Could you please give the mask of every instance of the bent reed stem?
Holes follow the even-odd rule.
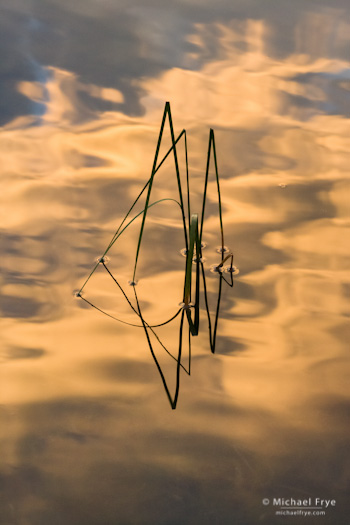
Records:
[[[99,259],[76,295],[81,298],[92,307],[111,318],[127,325],[144,329],[149,349],[158,371],[168,399],[172,409],[176,408],[178,400],[180,384],[180,368],[190,375],[191,365],[191,336],[197,336],[199,332],[200,310],[200,276],[202,275],[205,310],[207,314],[210,348],[213,354],[215,350],[223,280],[233,287],[233,252],[225,253],[221,197],[214,131],[210,128],[205,172],[201,216],[200,222],[196,213],[191,214],[187,136],[185,129],[175,138],[170,102],[166,102],[161,123],[150,177],[127,212],[100,259]],[[135,287],[137,270],[146,223],[149,208],[164,202],[174,202],[179,206],[182,220],[186,254],[184,286],[183,291],[183,306],[167,321],[157,324],[150,324],[144,318],[137,293]],[[214,169],[217,191],[221,246],[221,261],[216,268],[219,274],[219,287],[214,322],[211,321],[210,311],[204,266],[202,260],[202,243],[210,166],[213,157]],[[84,289],[98,267],[101,263],[128,303],[130,307],[140,320],[140,325],[126,322],[106,312],[81,295]],[[136,250],[132,278],[133,287],[136,306],[134,306],[116,278],[106,265],[105,258],[107,254],[131,224],[139,217],[142,217]],[[178,199],[170,198],[161,199],[150,203],[155,176],[171,153],[173,151],[173,155],[177,185]],[[177,363],[176,370],[176,379],[174,396],[172,396],[166,379],[154,350],[150,335],[153,334],[166,353]],[[178,317],[180,313],[179,338],[177,356],[173,355],[160,340],[154,329],[168,324]],[[186,217],[177,150],[178,143],[184,137],[187,201],[187,222]],[[185,313],[189,328],[188,338],[189,356],[188,371],[182,363],[183,336]],[[160,149],[167,119],[169,127],[171,140],[171,147],[159,162]],[[145,202],[142,210],[130,219],[130,214],[146,190]],[[222,274],[223,264],[230,258],[231,284],[226,281]],[[195,264],[195,282],[194,305],[192,302],[193,260]],[[191,311],[194,307],[194,317],[192,318]]]

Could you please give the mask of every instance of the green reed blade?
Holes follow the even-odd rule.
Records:
[[[179,314],[182,309],[180,308],[175,315],[165,322],[157,325],[150,325],[145,321],[146,326],[150,329],[160,344],[168,355],[178,363],[178,360],[163,344],[156,333],[153,329],[159,327],[164,326],[174,320]],[[118,287],[127,301],[132,310],[139,316],[139,314],[130,301],[124,290],[118,281],[105,264],[104,261],[102,264],[106,270]],[[189,375],[190,375],[191,352],[191,348],[190,337],[189,340],[189,371],[180,363],[180,367]],[[101,309],[97,309],[101,312],[109,316],[109,314],[105,312]],[[91,302],[90,304],[95,308],[97,308]],[[142,327],[142,325],[132,325],[135,326]],[[114,320],[119,320],[117,319],[113,317]]]
[[[185,144],[187,144],[186,139],[186,131],[187,130],[183,129],[175,141],[169,149],[168,151],[165,155],[162,160],[158,165],[155,171],[156,174],[160,168],[163,164],[171,152],[177,144],[183,135],[184,135],[185,139]]]
[[[189,237],[189,244],[188,249],[186,255],[186,270],[185,275],[184,296],[183,298],[185,306],[188,306],[191,300],[191,293],[192,271],[192,265],[194,253],[194,248],[198,235],[198,214],[192,214],[191,219]]]
[[[208,181],[210,162],[211,144],[212,144],[211,135],[211,131],[213,130],[210,130],[210,134],[208,147],[207,158],[206,167],[205,178],[203,194],[202,207],[201,221],[200,225],[200,229],[199,238],[201,244],[202,242],[203,228],[204,222],[205,206],[206,202],[206,198]]]
[[[103,256],[106,255],[106,254],[114,243],[118,235],[120,230],[124,223],[127,218],[147,187],[149,185],[150,179],[149,179],[135,200],[133,204],[122,221],[122,222],[117,230],[114,235]],[[174,145],[172,145],[159,164],[155,170],[154,174],[156,174],[159,170],[171,152],[174,146]],[[175,142],[175,145],[176,145],[181,138],[185,133],[185,130],[182,130],[182,131],[177,138]]]
[[[179,391],[180,379],[181,358],[182,346],[182,336],[183,324],[184,312],[182,311],[181,319],[180,324],[180,336],[178,356],[177,360],[176,385],[174,399],[172,397],[168,387],[167,382],[157,358],[153,349],[152,343],[147,329],[147,326],[143,318],[140,307],[136,291],[134,286],[134,291],[137,307],[139,314],[145,333],[150,351],[162,381],[164,389],[172,409],[176,408]]]
[[[230,258],[231,258],[231,270],[233,266],[233,254],[231,251],[221,262],[217,267],[218,268],[222,267],[225,262]]]
[[[206,281],[204,266],[202,262],[201,264],[202,276],[203,284],[204,300],[207,314],[208,324],[209,339],[210,343],[210,347],[212,348],[212,328],[210,314],[208,299]]]
[[[160,147],[165,124],[166,116],[168,112],[168,102],[165,106],[159,135],[155,155],[151,175],[149,182],[144,211],[138,242],[136,253],[135,262],[134,267],[133,280],[135,280],[136,269],[139,255],[145,222],[149,203],[153,182],[154,177],[157,164]]]
[[[200,264],[202,264],[202,248],[201,243],[199,238],[198,227],[198,220],[197,218],[196,233],[196,277],[195,300],[195,318],[194,323],[195,329],[192,335],[198,335],[199,327],[199,320],[200,290]]]
[[[221,268],[227,259],[231,258],[231,267],[232,269],[233,254],[230,253],[224,257],[224,234],[222,216],[221,191],[220,190],[219,176],[217,164],[217,157],[215,141],[214,131],[210,128],[209,138],[204,186],[203,197],[201,221],[199,239],[201,245],[202,241],[207,193],[211,155],[213,153],[215,176],[217,187],[217,192],[221,242],[221,262],[216,268]],[[202,264],[202,271],[204,294],[205,304],[207,313],[209,333],[210,345],[213,354],[215,352],[217,328],[221,298],[222,288],[222,281],[223,277],[220,272],[220,279],[217,304],[213,332],[212,330],[212,326],[206,285],[204,268]]]
[[[221,300],[222,288],[222,284],[223,278],[221,274],[220,274],[218,295],[216,312],[215,319],[213,335],[212,340],[212,344],[211,349],[212,353],[215,353],[217,331],[217,329],[219,317],[219,313]]]
[[[145,322],[147,328],[149,328],[160,344],[164,350],[174,361],[178,361],[176,357],[166,348],[154,330],[154,328],[158,328],[167,324],[174,320],[183,310],[180,308],[175,315],[165,322],[157,325],[149,325]],[[143,328],[143,325],[138,325],[124,321],[112,315],[93,304],[93,303],[84,297],[80,296],[81,299],[86,302],[90,306],[113,320],[132,327]],[[190,355],[189,357],[189,369],[187,370],[185,366],[180,363],[180,367],[190,376]],[[129,301],[128,301],[130,305],[133,309],[138,317],[140,316],[137,311],[136,312]]]
[[[174,397],[173,401],[171,405],[173,410],[174,409],[175,409],[177,405],[178,398],[180,385],[180,367],[181,363],[182,347],[183,321],[184,323],[184,312],[183,310],[180,323],[179,336],[179,342],[178,357],[177,361],[176,378],[176,385]]]
[[[138,315],[138,313],[130,301],[127,295],[122,287],[115,277],[104,263],[102,263],[105,269],[118,287],[127,301],[132,310]],[[165,322],[154,325],[150,325],[150,324],[146,322],[146,325],[150,328],[156,328],[164,326],[168,324],[178,316],[181,310],[181,307],[172,317],[166,321]],[[103,313],[105,313],[102,309],[100,311]],[[137,325],[137,326],[141,327],[141,325]],[[106,315],[110,315],[108,314],[106,312]],[[115,320],[119,320],[117,319],[115,318]]]
[[[191,208],[190,205],[190,196],[189,175],[189,171],[188,156],[187,139],[187,135],[185,130],[184,141],[185,139],[185,153],[186,171],[186,175],[187,195],[187,202],[188,222],[188,228],[190,229]]]
[[[143,193],[150,183],[150,178],[146,183],[123,219],[117,230],[114,234],[109,244],[104,252],[101,257],[102,258],[107,254],[111,247],[119,236],[119,232],[127,218],[139,200]],[[158,171],[169,155],[174,147],[179,141],[184,134],[185,136],[185,130],[182,130],[175,142],[169,149],[157,167],[155,173]],[[83,289],[96,270],[100,262],[97,262],[88,276],[86,280],[83,284],[79,291],[80,294]]]
[[[226,279],[224,275],[222,275],[223,279],[224,280],[226,284],[232,288],[234,284],[233,275],[232,271],[231,273],[230,271],[230,281],[229,283],[227,279]]]
[[[222,291],[222,280],[224,280],[222,273],[219,274],[219,286],[215,317],[214,324],[214,329],[212,329],[212,325],[208,300],[207,291],[206,281],[204,267],[202,263],[201,267],[202,267],[203,288],[205,305],[207,314],[208,324],[209,340],[211,352],[215,353],[216,342],[217,330],[219,315],[221,299]]]
[[[198,335],[199,317],[199,264],[201,253],[198,232],[198,215],[192,213],[189,236],[189,247],[186,256],[186,266],[184,290],[184,306],[192,335]],[[196,247],[196,284],[195,315],[195,319],[193,323],[190,310],[192,279],[192,267],[195,245]]]
[[[207,195],[207,190],[209,174],[210,163],[211,155],[211,151],[213,151],[214,165],[215,171],[215,175],[217,186],[218,203],[219,215],[220,227],[221,241],[222,249],[224,246],[224,237],[222,215],[221,193],[220,191],[219,176],[217,164],[217,158],[215,142],[215,138],[213,129],[210,129],[209,138],[206,167],[204,188],[203,193],[202,212],[201,216],[200,235],[199,233],[200,242],[202,242],[203,229],[204,225],[205,208]]]
[[[180,173],[179,170],[176,146],[173,124],[169,101],[166,102],[158,140],[152,172],[150,179],[143,218],[140,231],[136,253],[133,276],[133,280],[135,280],[137,265],[144,229],[149,201],[153,183],[161,141],[162,141],[166,117],[168,115],[168,119],[172,144],[172,149],[174,156],[177,183],[178,187],[181,211],[184,230],[186,249],[188,248],[188,243],[183,201]]]
[[[124,321],[106,312],[97,306],[95,305],[83,296],[81,295],[79,295],[79,297],[93,308],[95,309],[101,313],[114,320],[130,326],[141,328],[142,328],[142,325],[138,325]]]
[[[224,235],[221,196],[214,131],[210,128],[206,165],[200,225],[199,227],[197,214],[191,214],[188,153],[186,131],[183,129],[175,141],[175,138],[172,116],[169,102],[166,102],[161,123],[151,174],[149,179],[128,211],[111,240],[100,260],[95,266],[78,293],[81,298],[94,308],[115,320],[131,326],[143,327],[145,332],[150,351],[159,373],[171,407],[176,409],[179,393],[181,368],[190,375],[191,367],[191,336],[198,335],[199,327],[200,276],[202,272],[204,299],[208,321],[209,337],[211,353],[215,352],[223,280],[232,287],[233,283],[233,253],[224,254]],[[133,281],[135,281],[137,267],[148,209],[155,205],[166,201],[172,201],[177,203],[181,211],[186,249],[185,278],[183,296],[184,307],[179,309],[175,315],[165,322],[157,325],[149,325],[143,317],[135,287],[133,287],[136,304],[135,308],[113,274],[106,266],[103,258],[123,233],[138,217],[142,217],[134,264]],[[217,267],[219,271],[219,285],[214,324],[211,320],[204,266],[202,260],[202,241],[210,166],[213,157],[218,202],[221,242],[221,261]],[[100,262],[117,285],[133,311],[143,324],[137,325],[120,320],[99,308],[81,296],[81,292],[95,271]],[[179,200],[170,198],[159,200],[150,204],[151,195],[155,175],[169,156],[173,152]],[[154,335],[158,342],[171,358],[176,361],[176,383],[174,397],[172,397],[164,375],[153,348],[150,333]],[[179,334],[178,354],[176,358],[164,345],[154,330],[155,328],[166,325],[176,318],[181,311]],[[185,210],[181,182],[177,150],[177,143],[184,136],[185,150],[188,226],[186,224]],[[181,362],[183,342],[183,332],[185,311],[189,327],[188,335],[189,353],[188,371]],[[171,136],[171,146],[166,154],[158,164],[158,159],[167,117]],[[192,275],[192,266],[194,255],[196,253],[196,267],[194,313],[194,320],[191,315]],[[146,189],[147,193],[143,210],[127,222],[129,216]],[[231,285],[225,278],[220,270],[228,259],[230,259]]]
[[[108,246],[101,257],[96,263],[88,277],[82,286],[78,293],[81,293],[88,282],[99,265],[101,260],[105,257],[113,245],[126,229],[140,216],[145,212],[142,210],[127,223],[122,230],[118,229],[118,233],[114,235],[113,239]],[[149,205],[148,208],[150,208],[159,203],[169,201],[175,202],[181,208],[180,203],[174,199],[167,198],[165,199],[161,199]]]
[[[224,246],[224,233],[223,228],[222,213],[221,196],[219,180],[219,176],[218,172],[217,161],[216,147],[215,142],[214,132],[211,128],[210,133],[212,141],[213,153],[214,158],[215,174],[217,185],[218,202],[219,212],[220,227],[221,237],[221,241],[222,249]],[[223,255],[223,250],[222,252],[222,257]]]
[[[113,245],[116,241],[121,235],[129,226],[135,220],[145,212],[145,209],[144,209],[131,219],[127,224],[118,234],[115,238],[113,242]],[[180,203],[176,200],[171,198],[165,198],[154,202],[154,203],[149,204],[147,208],[148,209],[159,203],[164,202],[171,201],[176,203],[181,209],[181,207]],[[108,252],[112,246],[111,244],[108,249],[105,252],[103,256],[105,256]]]

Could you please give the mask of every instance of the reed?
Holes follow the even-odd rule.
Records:
[[[208,324],[209,340],[211,352],[215,354],[217,332],[223,281],[232,287],[234,271],[233,260],[233,254],[225,249],[220,186],[214,131],[210,128],[200,222],[197,213],[191,214],[187,137],[185,129],[175,138],[170,102],[166,102],[161,123],[150,177],[129,209],[104,252],[95,265],[76,295],[92,307],[116,321],[135,327],[143,328],[151,354],[158,371],[168,399],[172,409],[176,408],[179,394],[181,369],[189,375],[191,374],[191,336],[197,336],[199,332],[200,308],[200,284],[202,275],[204,301]],[[148,209],[163,202],[174,202],[179,206],[182,221],[186,254],[183,296],[183,302],[181,306],[171,318],[161,324],[150,324],[143,316],[135,285],[132,287],[136,306],[134,306],[116,278],[106,265],[106,256],[113,246],[127,229],[137,218],[142,217],[134,264],[132,282],[135,283],[140,252],[146,224]],[[221,243],[221,260],[215,268],[219,278],[218,295],[213,323],[211,319],[204,265],[202,259],[202,243],[210,166],[213,157],[217,193]],[[122,294],[141,324],[129,323],[111,315],[88,300],[83,294],[84,289],[100,264],[102,266]],[[178,199],[166,198],[151,202],[152,190],[155,176],[171,153],[173,154],[178,194]],[[163,349],[176,363],[176,378],[174,395],[172,395],[152,343],[150,333],[154,336]],[[173,355],[160,340],[154,329],[168,324],[178,317],[180,315],[179,339],[177,355]],[[178,143],[182,138],[184,142],[186,174],[187,206],[187,222],[177,151]],[[189,327],[189,355],[187,368],[182,364],[183,334],[185,318]],[[171,138],[171,146],[163,158],[159,160],[160,149],[167,119]],[[142,211],[131,217],[132,212],[142,196],[147,190],[145,204]],[[227,270],[230,275],[230,282],[225,278],[223,265],[228,259],[230,263]],[[193,287],[193,262],[195,262],[195,284]]]

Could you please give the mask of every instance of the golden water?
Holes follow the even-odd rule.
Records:
[[[341,51],[349,41],[349,11],[330,7],[321,11],[305,10],[294,20],[291,50],[278,52],[271,34],[271,20],[244,15],[227,22],[198,21],[187,35],[183,63],[134,78],[142,111],[124,111],[125,92],[55,62],[44,62],[45,80],[22,78],[12,88],[30,101],[43,103],[42,115],[18,113],[0,127],[2,267],[1,327],[1,482],[3,493],[0,514],[3,525],[80,524],[169,524],[347,523],[349,389],[347,377],[349,358],[349,163],[350,159],[349,82],[350,62]],[[224,286],[216,354],[210,353],[205,312],[201,311],[201,333],[193,339],[191,375],[182,374],[178,409],[171,411],[142,329],[114,322],[74,297],[138,193],[150,175],[164,102],[170,100],[176,133],[187,129],[193,210],[200,212],[209,128],[215,129],[221,185],[226,245],[235,253],[234,263],[241,269],[233,289]],[[184,270],[182,218],[175,204],[163,203],[149,213],[137,284],[149,323],[160,323],[174,314],[182,300]],[[214,306],[218,276],[209,272],[219,244],[215,184],[212,178],[208,190],[208,204],[204,239],[210,297]],[[139,322],[102,271],[96,271],[86,294],[128,322]],[[126,288],[131,277],[140,222],[135,222],[110,252],[110,266]],[[337,500],[324,517],[276,516],[272,498],[318,498]],[[171,160],[157,173],[155,198],[175,197],[176,185]],[[174,353],[178,344],[178,322],[159,330]],[[82,94],[110,105],[110,110],[91,111]],[[174,388],[174,362],[161,358],[165,373]],[[97,27],[109,24],[107,4]]]

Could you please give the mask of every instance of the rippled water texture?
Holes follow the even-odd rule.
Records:
[[[225,2],[109,0],[2,0],[0,7],[1,294],[0,523],[6,525],[177,525],[318,523],[349,524],[349,437],[349,324],[350,8],[346,1],[253,0]],[[201,208],[209,128],[215,129],[226,243],[239,270],[233,289],[223,287],[216,353],[211,355],[203,302],[200,335],[192,341],[191,378],[182,373],[178,409],[171,410],[143,331],[111,320],[75,297],[73,291],[80,288],[150,174],[165,101],[170,101],[176,134],[187,128],[193,213]],[[137,289],[149,323],[160,323],[175,313],[183,299],[184,241],[179,208],[166,201],[149,211],[137,274]],[[219,276],[209,268],[220,260],[215,181],[211,170],[204,233],[208,294],[214,308]],[[129,292],[140,221],[135,221],[109,253],[109,265]],[[139,321],[100,267],[85,294],[127,322]],[[273,498],[304,500],[315,507],[315,497],[336,501],[323,516],[276,515],[283,504]],[[177,198],[173,164],[169,159],[156,176],[154,199]],[[175,323],[159,330],[170,350],[176,352],[179,326]],[[164,372],[174,389],[174,362],[158,349]],[[180,168],[184,167],[184,149],[179,145]],[[161,155],[170,145],[167,129]]]

